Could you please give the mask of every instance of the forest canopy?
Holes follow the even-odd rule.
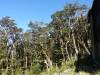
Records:
[[[90,24],[88,24],[87,19],[87,14],[86,14],[88,11],[89,10],[87,6],[78,4],[67,4],[61,11],[57,11],[53,14],[51,15],[52,21],[48,24],[41,22],[36,22],[30,21],[28,24],[29,29],[25,32],[24,33],[22,28],[18,28],[15,20],[8,16],[3,17],[0,21],[0,69],[7,69],[9,68],[10,70],[20,68],[25,70],[26,69],[32,68],[34,65],[38,64],[40,70],[42,71],[54,67],[52,66],[56,66],[60,67],[63,64],[68,62],[69,61],[74,57],[74,60],[77,60],[77,55],[80,54],[82,58],[83,57],[91,54],[91,47]],[[40,26],[42,25],[46,25],[44,27]]]

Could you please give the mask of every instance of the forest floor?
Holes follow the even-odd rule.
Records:
[[[96,74],[92,74],[83,72],[76,73],[65,71],[61,73],[55,73],[52,75],[100,75],[100,73]]]
[[[100,72],[99,71],[94,73],[90,73],[79,71],[81,72],[76,73],[75,74],[74,69],[69,69],[65,70],[63,72],[59,73],[55,73],[52,75],[100,75]]]

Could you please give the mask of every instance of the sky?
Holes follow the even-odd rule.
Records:
[[[57,11],[58,11],[62,10],[65,5],[69,3],[72,3],[77,2],[81,4],[85,4],[91,7],[92,3],[93,0],[0,0],[0,19],[5,16],[9,16],[13,19],[14,19],[17,24],[18,27],[23,29],[25,32],[28,28],[28,26],[27,26],[30,20],[31,21],[38,21],[48,23],[51,21],[51,15]]]

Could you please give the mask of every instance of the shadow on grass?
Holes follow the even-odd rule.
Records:
[[[78,55],[78,59],[75,63],[75,68],[76,66],[75,72],[79,72],[82,71],[90,73],[94,73],[100,70],[100,65],[98,64],[99,65],[95,64],[95,63],[92,57],[92,55],[86,55],[82,57],[81,55]]]

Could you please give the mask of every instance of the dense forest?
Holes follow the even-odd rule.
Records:
[[[78,60],[78,54],[80,58],[84,58],[86,56],[91,55],[92,48],[91,43],[91,34],[90,29],[91,29],[90,25],[87,21],[87,13],[89,9],[86,5],[74,4],[67,4],[61,11],[57,11],[51,16],[52,20],[50,23],[38,22],[39,21],[33,22],[35,21],[30,21],[28,24],[29,29],[25,32],[20,28],[18,28],[16,22],[11,17],[7,16],[1,18],[0,21],[0,75],[41,75],[40,73],[43,72],[48,72],[54,68],[59,69],[64,65],[65,66],[70,66],[70,67],[75,65],[74,62]],[[48,75],[52,75],[54,74],[50,74]],[[70,64],[69,62],[70,61],[71,61]],[[68,63],[69,63],[69,65],[67,65]]]

